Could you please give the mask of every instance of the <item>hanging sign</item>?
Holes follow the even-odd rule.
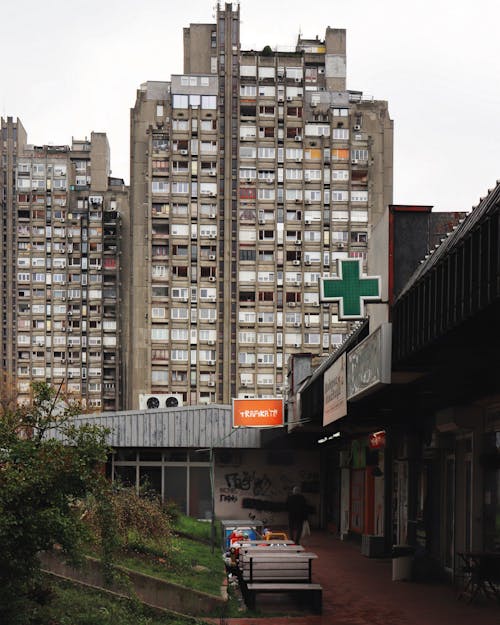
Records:
[[[386,440],[386,434],[385,430],[381,430],[383,431],[379,431],[369,434],[369,447],[372,449],[380,449],[385,448]]]

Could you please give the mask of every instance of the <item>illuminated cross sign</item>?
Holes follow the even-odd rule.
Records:
[[[377,301],[381,299],[380,290],[380,276],[362,277],[362,263],[360,259],[337,260],[337,277],[320,279],[320,301],[325,302],[339,302],[339,318],[344,320],[364,318],[364,304],[368,301]]]

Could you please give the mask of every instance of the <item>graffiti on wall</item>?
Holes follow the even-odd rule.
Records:
[[[278,513],[282,515],[286,510],[285,499],[295,485],[299,485],[304,494],[315,494],[319,492],[319,475],[316,471],[301,470],[294,475],[289,472],[285,473],[261,472],[254,470],[239,469],[225,473],[218,490],[219,504],[236,504],[246,511],[249,519],[255,519],[257,514],[265,524],[272,524]]]

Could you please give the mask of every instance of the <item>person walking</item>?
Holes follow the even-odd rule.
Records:
[[[307,519],[308,506],[305,497],[301,494],[298,486],[294,486],[292,492],[287,499],[286,505],[288,513],[288,521],[290,537],[296,544],[300,544],[301,535],[304,521]]]

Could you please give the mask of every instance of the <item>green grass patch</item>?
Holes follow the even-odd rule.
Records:
[[[203,625],[206,621],[189,617],[180,617],[171,613],[161,613],[130,599],[121,599],[93,589],[87,588],[63,581],[47,580],[53,592],[51,601],[45,605],[38,607],[33,615],[38,623],[46,623],[52,625],[195,625]]]
[[[182,515],[179,515],[173,524],[173,530],[177,533],[190,536],[191,538],[210,543],[212,539],[212,523],[209,521],[200,521],[196,519]],[[220,524],[216,522],[214,525],[215,541],[216,546],[220,547]]]
[[[157,577],[216,596],[220,596],[220,591],[225,575],[225,571],[220,550],[215,548],[213,554],[210,545],[181,536],[169,538],[168,547],[163,550],[159,545],[149,548],[143,543],[139,546],[132,543],[126,551],[122,551],[116,554],[116,563],[140,572]]]

